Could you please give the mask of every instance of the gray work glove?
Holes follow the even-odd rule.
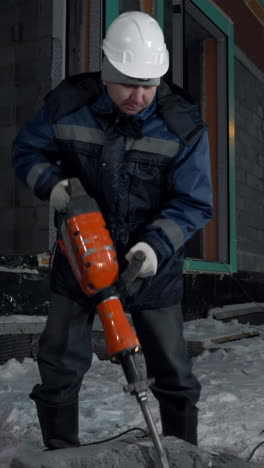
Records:
[[[57,183],[53,188],[50,195],[50,205],[58,211],[61,212],[65,212],[69,204],[70,200],[70,196],[67,190],[68,182],[68,178]]]
[[[144,242],[139,242],[133,246],[125,256],[126,260],[129,262],[131,261],[135,253],[139,251],[143,252],[145,256],[145,260],[144,260],[140,269],[137,275],[138,278],[145,278],[153,276],[156,274],[158,265],[158,260],[155,252],[151,246],[148,243]]]

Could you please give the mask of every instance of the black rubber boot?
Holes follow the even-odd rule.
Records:
[[[78,414],[79,410],[78,405],[78,398],[72,402],[61,404],[48,404],[36,402],[38,416],[44,444],[50,450],[81,446],[78,436],[79,415]]]
[[[197,438],[198,416],[198,409],[194,406],[181,410],[171,406],[160,405],[160,411],[163,434],[165,436],[174,436],[178,438],[186,441],[196,446],[197,446]]]

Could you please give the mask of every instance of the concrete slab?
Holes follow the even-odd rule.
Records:
[[[134,436],[126,436],[110,442],[97,445],[83,446],[79,448],[50,451],[42,451],[28,442],[21,446],[10,464],[11,468],[125,468],[160,468],[156,453],[151,440],[147,437],[143,438]],[[205,451],[173,437],[164,437],[162,442],[168,457],[170,468],[250,468],[249,464],[243,460],[230,455],[217,455],[213,456]]]

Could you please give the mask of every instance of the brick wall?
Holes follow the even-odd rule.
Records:
[[[248,57],[260,68],[264,71],[264,59],[263,48],[259,46],[264,40],[264,29],[261,23],[247,6],[246,2],[242,0],[213,0],[212,3],[216,3],[232,20],[234,24],[235,42],[238,47],[245,52]]]
[[[235,105],[236,127],[236,188],[237,220],[238,260],[238,266],[239,270],[260,272],[264,270],[264,81],[260,72],[258,77],[254,72],[253,67],[247,66],[237,59],[235,62]]]
[[[0,9],[0,128],[1,135],[0,142],[1,159],[0,190],[1,241],[0,250],[0,255],[25,254],[33,254],[48,248],[48,209],[47,204],[39,201],[15,178],[10,162],[11,144],[18,130],[25,121],[30,119],[41,106],[42,98],[51,88],[52,31],[52,0],[11,0],[7,2],[1,2]]]

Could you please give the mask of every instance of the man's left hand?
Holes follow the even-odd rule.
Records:
[[[158,263],[157,257],[155,252],[151,246],[148,243],[144,242],[140,242],[134,245],[125,256],[126,260],[129,262],[131,261],[133,257],[136,252],[141,251],[145,254],[145,259],[141,267],[137,276],[140,278],[145,278],[150,277],[155,275],[157,271]]]

